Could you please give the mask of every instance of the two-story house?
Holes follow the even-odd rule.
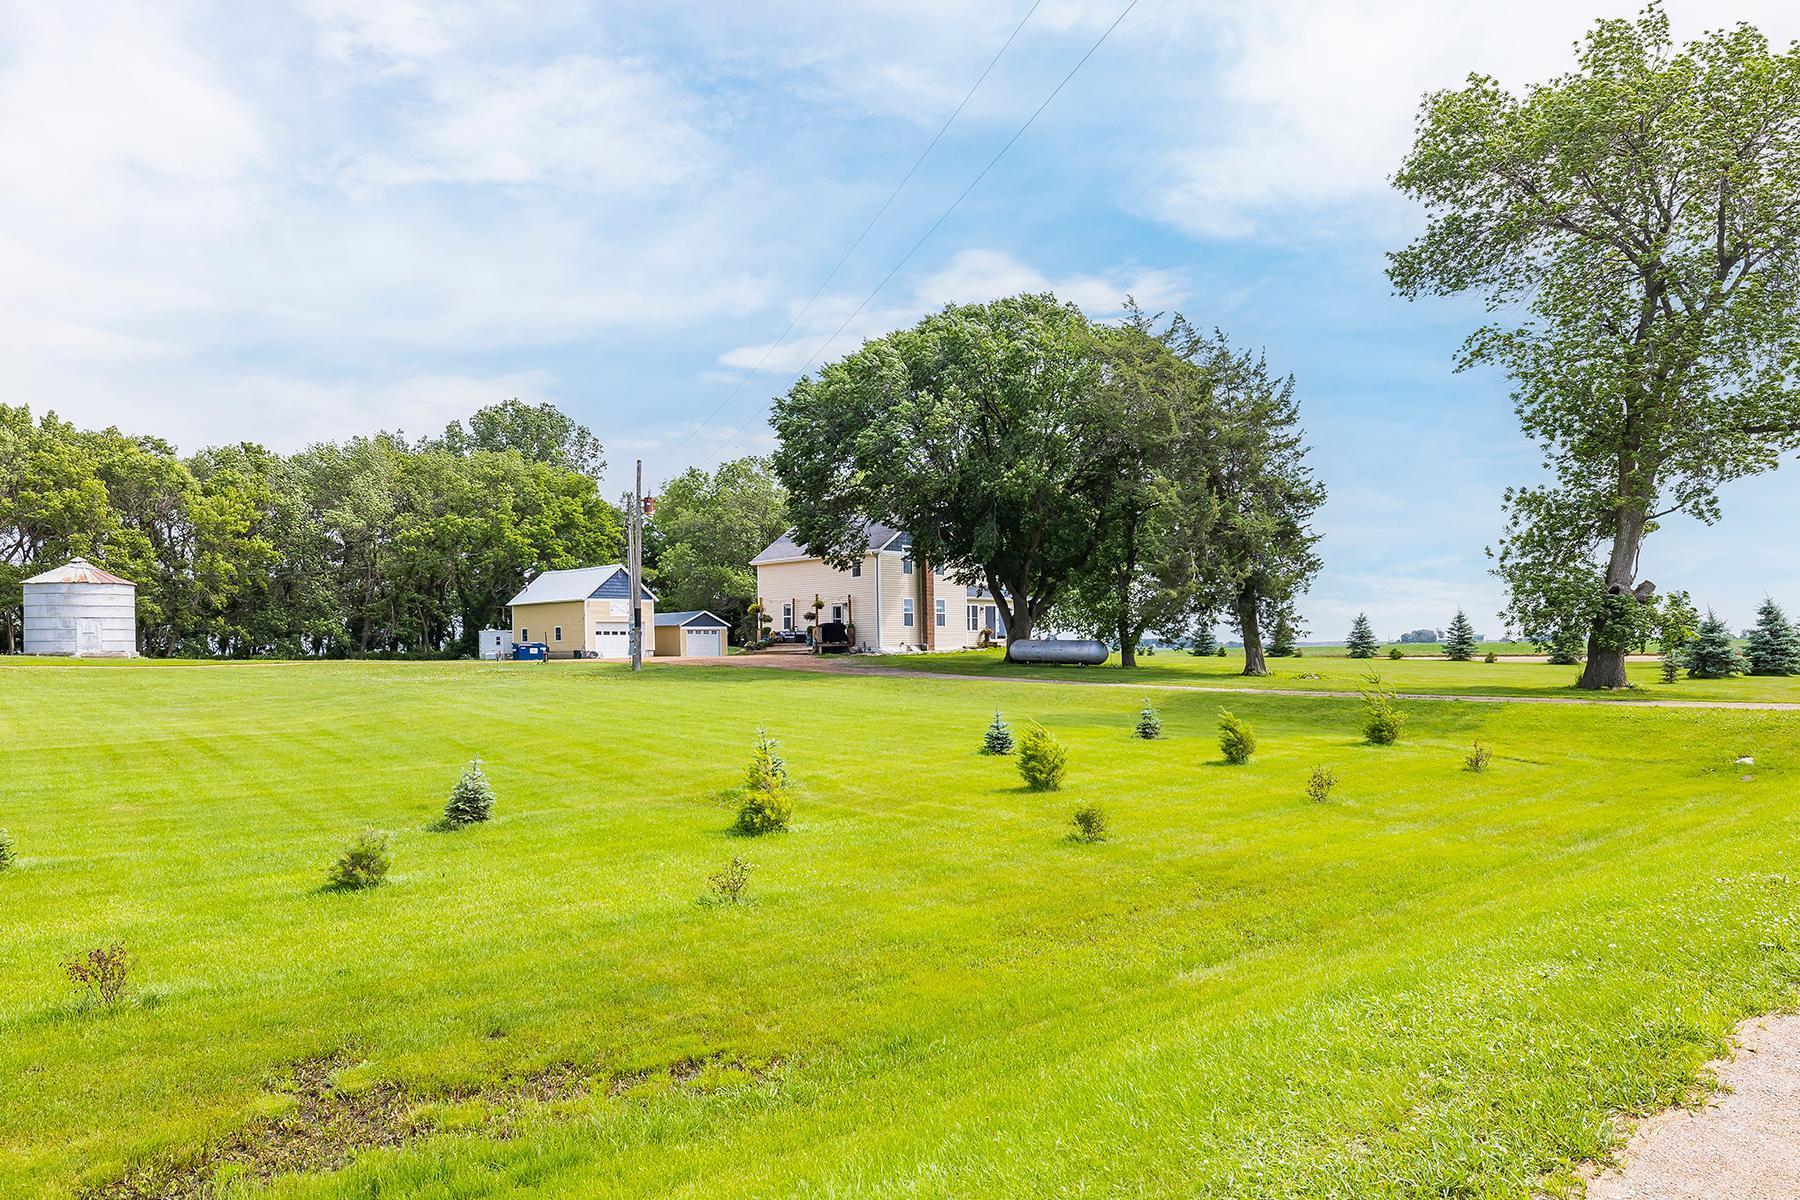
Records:
[[[984,629],[1002,640],[1004,627],[992,595],[982,587],[953,580],[943,570],[914,559],[909,535],[876,522],[864,522],[865,553],[846,571],[833,567],[800,546],[788,531],[751,561],[757,572],[757,593],[775,630],[805,632],[815,600],[823,602],[819,621],[840,621],[851,627],[853,643],[858,650],[884,652],[963,649],[975,646]]]

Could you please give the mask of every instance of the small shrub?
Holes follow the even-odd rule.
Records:
[[[72,987],[85,996],[109,1007],[117,1005],[124,996],[129,986],[129,979],[135,959],[121,942],[108,947],[91,949],[81,956],[67,960],[61,966]]]
[[[443,815],[443,826],[450,828],[459,828],[466,825],[491,819],[495,802],[495,794],[481,766],[478,755],[465,769],[449,796]]]
[[[1018,769],[1023,780],[1032,791],[1052,791],[1060,789],[1066,770],[1067,753],[1063,745],[1038,723],[1033,722],[1026,730],[1022,737],[1018,755]]]
[[[15,865],[17,860],[16,848],[11,836],[5,829],[0,829],[0,872],[9,869]]]
[[[744,797],[735,826],[743,833],[755,835],[786,829],[791,818],[791,804],[787,795],[789,778],[785,763],[779,753],[779,743],[768,737],[765,730],[759,728],[751,760],[746,770]]]
[[[1387,656],[1390,660],[1397,661],[1402,660],[1405,656],[1403,651],[1400,647],[1396,646],[1390,648],[1387,652]]]
[[[747,888],[753,866],[735,854],[728,864],[718,872],[709,877],[713,898],[716,903],[736,905],[740,903]]]
[[[1012,755],[1014,748],[1014,738],[1010,728],[1003,719],[1001,713],[997,711],[992,722],[986,731],[981,752],[986,755],[1001,756]]]
[[[1134,729],[1135,737],[1146,740],[1155,740],[1162,737],[1162,723],[1159,715],[1150,701],[1146,698]]]
[[[1372,674],[1367,677],[1368,685],[1361,693],[1364,710],[1364,730],[1366,741],[1376,745],[1391,745],[1399,740],[1406,719],[1394,706],[1394,692],[1383,688],[1379,674]]]
[[[342,854],[329,870],[328,877],[331,886],[342,889],[355,890],[377,886],[383,882],[391,867],[391,840],[387,833],[371,829],[362,831],[353,837]]]
[[[1215,649],[1214,656],[1219,658],[1223,658],[1227,657],[1227,650],[1222,644]]]
[[[1106,840],[1108,833],[1108,821],[1102,808],[1095,803],[1087,803],[1077,807],[1074,811],[1072,821],[1074,828],[1073,839],[1085,843],[1096,843]]]
[[[1488,651],[1485,655],[1483,661],[1489,664],[1494,664],[1498,662],[1498,655],[1493,651]]]
[[[1256,748],[1256,739],[1253,731],[1249,725],[1229,711],[1221,709],[1219,725],[1221,749],[1227,762],[1238,765],[1248,762]]]
[[[1337,782],[1337,775],[1333,769],[1323,766],[1314,766],[1307,784],[1306,791],[1308,798],[1315,802],[1323,803],[1328,800]]]
[[[1491,762],[1492,756],[1491,749],[1483,745],[1477,740],[1465,758],[1465,769],[1471,772],[1479,773],[1485,771]]]

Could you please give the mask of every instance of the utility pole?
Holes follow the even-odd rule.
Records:
[[[642,597],[642,548],[644,504],[642,493],[642,461],[636,460],[636,477],[628,523],[630,595],[630,612],[629,637],[631,668],[634,672],[641,671],[643,646]]]

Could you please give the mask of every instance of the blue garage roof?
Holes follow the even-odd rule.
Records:
[[[729,629],[729,623],[709,611],[702,610],[656,613],[654,623],[658,627],[684,627]]]

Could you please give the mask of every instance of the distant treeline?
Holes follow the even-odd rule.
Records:
[[[50,413],[35,420],[27,408],[0,405],[0,651],[20,650],[23,579],[80,555],[136,583],[142,649],[152,655],[325,655],[470,653],[479,629],[498,620],[506,602],[535,570],[617,561],[623,544],[621,512],[598,491],[601,447],[593,434],[551,406],[508,401],[418,441],[386,432],[282,455],[249,443],[207,449],[184,458],[161,438],[80,429]]]

